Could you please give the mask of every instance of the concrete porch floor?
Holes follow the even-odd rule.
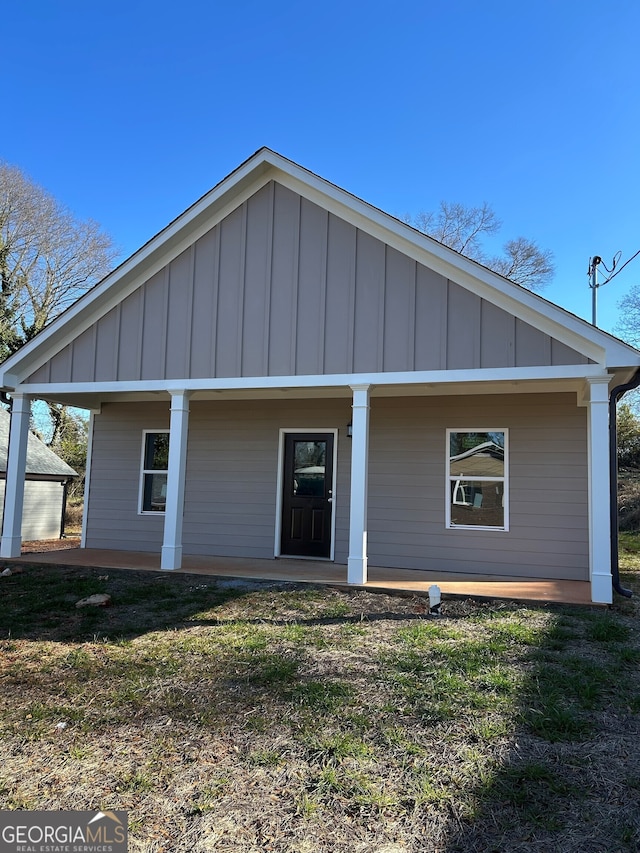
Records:
[[[430,571],[406,570],[369,566],[368,581],[364,588],[419,594],[427,594],[430,585],[436,582],[444,595],[509,599],[523,601],[550,602],[590,605],[590,583],[577,581],[562,581],[500,576],[478,576]],[[192,556],[183,557],[183,568],[178,572],[232,578],[257,579],[347,586],[347,565],[321,561],[282,558],[278,560]],[[31,550],[4,563],[77,566],[103,568],[160,571],[160,555],[142,552],[66,547],[62,539],[60,549],[44,551]]]

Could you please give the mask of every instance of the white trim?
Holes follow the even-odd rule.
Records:
[[[461,531],[487,531],[500,533],[509,531],[509,511],[510,507],[509,480],[509,428],[501,427],[497,428],[473,427],[446,428],[445,449],[445,526],[447,530]],[[469,432],[486,433],[502,433],[504,437],[504,472],[502,477],[496,476],[483,476],[473,475],[457,477],[457,480],[466,480],[478,482],[502,482],[504,486],[503,493],[503,526],[462,525],[453,524],[451,518],[451,508],[450,485],[453,478],[450,472],[450,437],[452,433],[471,433]]]
[[[7,558],[17,557],[21,555],[24,494],[28,442],[31,408],[31,398],[19,395],[13,397],[9,431],[9,440],[4,499],[4,506],[0,544],[0,557]]]
[[[338,386],[370,385],[381,386],[426,384],[437,385],[453,383],[510,382],[521,382],[534,380],[591,379],[604,379],[608,381],[612,378],[599,364],[543,367],[466,369],[347,374],[331,374],[208,378],[169,380],[151,380],[63,383],[45,383],[25,384],[20,386],[20,393],[36,396],[50,397],[59,394],[94,394],[155,392],[178,393],[182,390],[197,391],[271,389],[292,388],[322,388]]]
[[[366,585],[368,570],[368,466],[369,444],[369,423],[370,407],[369,398],[370,388],[368,384],[354,385],[352,387],[353,396],[352,413],[352,440],[350,509],[349,528],[349,547],[347,581],[351,584]]]
[[[142,430],[142,439],[140,469],[139,479],[138,512],[138,516],[164,517],[165,512],[161,511],[156,511],[144,510],[144,483],[146,474],[160,473],[168,473],[168,467],[166,470],[160,469],[153,470],[149,469],[145,469],[144,465],[146,452],[146,438],[148,434],[166,434],[170,436],[170,429],[164,427],[157,429],[148,429],[146,428]]]
[[[611,564],[610,495],[610,482],[609,459],[607,450],[609,438],[609,399],[608,386],[603,382],[589,382],[588,422],[587,427],[588,453],[589,560],[589,573],[591,584],[591,596],[594,603],[611,604],[613,599]]]
[[[93,443],[95,424],[95,417],[96,413],[90,410],[89,421],[85,475],[84,493],[83,504],[83,511],[80,548],[86,548],[88,518],[91,475]]]
[[[281,549],[282,517],[283,503],[284,455],[285,435],[290,434],[333,434],[332,498],[331,531],[331,540],[329,561],[335,561],[335,545],[336,511],[338,494],[336,485],[337,475],[338,440],[339,432],[338,428],[328,428],[324,427],[316,428],[305,427],[297,428],[288,427],[279,429],[277,464],[275,525],[274,558],[282,558]]]
[[[168,461],[166,503],[164,518],[163,542],[161,552],[161,570],[180,570],[182,563],[182,539],[186,477],[186,468],[189,426],[189,393],[182,391],[172,395],[170,415],[170,435]]]

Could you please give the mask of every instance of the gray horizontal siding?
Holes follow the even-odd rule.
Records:
[[[588,521],[586,446],[586,409],[577,407],[575,394],[536,395],[454,398],[373,399],[371,421],[369,521],[369,565],[453,572],[586,580],[588,576]],[[445,488],[446,478],[445,437],[447,428],[507,428],[509,432],[510,530],[503,532],[445,529]]]
[[[336,560],[346,563],[348,534],[348,485],[351,444],[345,433],[351,414],[350,401],[313,400],[298,403],[264,402],[191,403],[183,536],[184,552],[188,554],[272,558],[274,554],[278,442],[280,428],[340,429],[337,451],[338,474],[335,486],[336,536]],[[169,403],[104,405],[102,414],[95,417],[92,461],[87,520],[87,547],[103,547],[151,551],[160,551],[163,535],[163,516],[138,515],[138,497],[142,435],[143,429],[162,429],[169,425]]]
[[[136,290],[30,377],[33,382],[92,381],[340,374],[374,372],[539,366],[586,363],[585,357],[464,288],[431,271],[377,239],[278,184],[271,182]]]
[[[372,399],[371,417],[368,536],[370,565],[467,573],[584,580],[588,578],[588,524],[586,446],[586,412],[569,393],[485,397]],[[185,554],[272,558],[276,519],[277,452],[280,428],[338,429],[336,497],[336,561],[345,563],[348,555],[348,513],[351,441],[344,435],[351,413],[349,400],[316,400],[312,401],[198,402],[191,403],[183,541]],[[87,522],[87,546],[159,551],[162,541],[163,517],[137,515],[142,429],[165,429],[169,422],[169,402],[153,404],[110,404],[96,417]],[[445,529],[445,428],[508,428],[509,436],[510,530],[505,532]]]

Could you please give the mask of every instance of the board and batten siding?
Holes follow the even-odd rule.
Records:
[[[58,481],[26,480],[25,485],[21,534],[24,541],[33,541],[59,538],[61,533],[63,504],[64,500],[64,488],[62,483]],[[5,482],[3,478],[0,482],[0,529],[2,524],[4,500]]]
[[[371,403],[368,537],[370,566],[423,569],[467,574],[588,580],[588,525],[586,443],[586,412],[570,393],[452,397],[372,398]],[[335,562],[345,563],[348,555],[349,494],[351,441],[344,432],[351,415],[350,400],[302,400],[294,401],[191,402],[183,539],[184,554],[270,558],[274,552],[279,428],[339,429],[335,493],[336,525]],[[137,514],[142,430],[168,428],[169,404],[105,404],[95,423],[87,524],[87,546],[160,551],[164,517]],[[445,529],[446,429],[509,429],[510,530],[504,531]]]
[[[274,550],[280,429],[322,430],[338,429],[337,452],[337,474],[334,490],[336,517],[336,561],[345,563],[347,558],[350,445],[345,428],[351,417],[351,400],[191,402],[190,409],[183,534],[184,554],[273,558]],[[163,535],[163,515],[138,515],[141,448],[143,429],[167,429],[169,425],[169,404],[104,404],[102,413],[94,418],[91,478],[87,506],[87,547],[159,551]]]
[[[86,330],[28,378],[28,382],[41,383],[347,374],[352,373],[541,366],[587,363],[586,357],[274,181],[266,185]]]

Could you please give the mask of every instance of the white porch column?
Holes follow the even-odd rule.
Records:
[[[171,407],[167,489],[165,511],[164,536],[161,557],[161,570],[172,570],[182,568],[182,536],[186,467],[189,411],[189,391],[171,392]]]
[[[612,603],[612,595],[610,512],[609,433],[609,403],[608,378],[588,380],[589,393],[587,402],[588,410],[589,509],[589,561],[592,602],[597,603]]]
[[[347,583],[362,584],[367,583],[367,514],[368,468],[369,410],[369,385],[353,385],[352,441],[350,515],[349,554]]]
[[[8,455],[5,488],[3,523],[0,544],[0,557],[9,558],[19,556],[21,552],[22,536],[21,537],[24,496],[27,450],[31,408],[31,397],[16,394],[12,399]]]

